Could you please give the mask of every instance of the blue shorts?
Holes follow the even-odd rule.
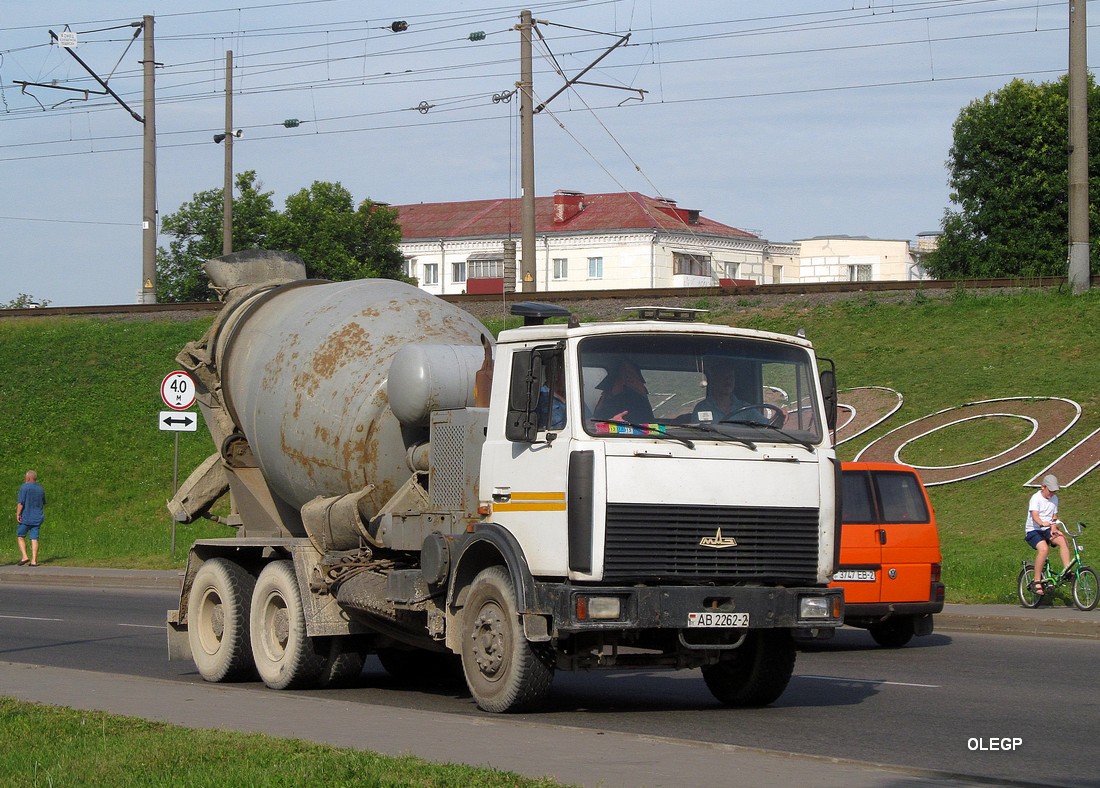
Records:
[[[39,540],[40,525],[27,525],[19,522],[17,530],[17,537],[28,537],[32,540]]]
[[[1025,534],[1025,539],[1033,549],[1037,549],[1037,546],[1040,541],[1044,541],[1050,543],[1051,528],[1045,528],[1030,531]]]

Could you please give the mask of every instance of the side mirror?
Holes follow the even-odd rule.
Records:
[[[820,370],[819,376],[825,408],[825,414],[826,422],[830,431],[835,431],[838,417],[838,393],[836,377],[834,368]]]

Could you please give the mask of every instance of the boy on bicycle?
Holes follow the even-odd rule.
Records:
[[[1068,566],[1071,560],[1067,540],[1057,527],[1058,499],[1057,492],[1060,488],[1057,478],[1051,473],[1043,478],[1039,491],[1033,494],[1028,505],[1028,515],[1025,525],[1025,539],[1037,552],[1035,563],[1033,590],[1037,596],[1045,594],[1040,580],[1048,556],[1050,544],[1058,545],[1063,567]]]

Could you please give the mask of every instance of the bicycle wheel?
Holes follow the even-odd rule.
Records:
[[[1036,608],[1042,601],[1043,597],[1033,591],[1034,573],[1034,565],[1025,565],[1018,575],[1018,592],[1020,601],[1023,606],[1027,608]]]
[[[1098,580],[1097,573],[1089,567],[1080,567],[1077,572],[1072,589],[1072,593],[1075,605],[1081,610],[1086,611],[1094,609],[1098,602]]]

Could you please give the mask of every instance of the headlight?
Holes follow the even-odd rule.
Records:
[[[799,619],[819,620],[831,618],[830,607],[830,598],[822,596],[807,596],[800,599]]]
[[[621,601],[620,597],[588,596],[578,595],[576,599],[576,617],[578,621],[593,619],[608,620],[620,619],[621,615]]]

